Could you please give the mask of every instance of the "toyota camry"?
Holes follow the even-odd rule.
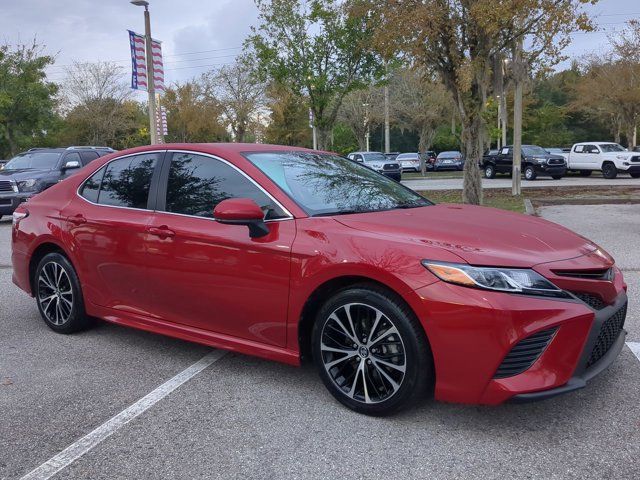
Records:
[[[21,204],[13,214],[12,241],[13,282],[34,297],[43,320],[55,332],[66,334],[82,330],[98,319],[294,365],[310,358],[331,395],[351,409],[371,415],[386,415],[432,394],[437,400],[488,405],[542,399],[581,388],[612,363],[624,345],[627,298],[624,277],[609,254],[592,242],[560,226],[535,217],[473,205],[435,204],[374,170],[334,154],[298,148],[250,144],[167,144],[130,149],[97,159],[73,175]]]

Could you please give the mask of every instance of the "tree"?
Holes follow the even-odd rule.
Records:
[[[346,95],[339,111],[338,119],[346,125],[350,127],[358,143],[358,149],[364,151],[367,145],[366,138],[367,133],[370,132],[372,126],[380,124],[384,121],[383,112],[383,93],[381,88],[372,86],[365,89],[355,90]]]
[[[17,154],[22,146],[31,146],[35,137],[41,136],[44,130],[50,125],[54,118],[55,96],[58,87],[54,84],[46,81],[45,68],[53,63],[53,57],[42,54],[42,48],[35,41],[28,45],[19,45],[13,48],[7,45],[0,46],[0,140],[0,157]]]
[[[257,117],[260,111],[264,106],[264,95],[265,85],[258,77],[254,65],[255,61],[249,55],[242,55],[231,65],[222,66],[219,70],[205,74],[203,78],[205,89],[205,96],[218,103],[222,112],[222,120],[231,128],[235,142],[245,142],[251,126],[258,123]]]
[[[419,136],[418,150],[421,155],[421,165],[423,176],[426,172],[425,153],[433,144],[438,126],[448,121],[451,116],[451,97],[443,85],[423,72],[410,69],[402,69],[395,72],[391,79],[390,86],[392,115],[397,125],[402,128],[417,131]]]
[[[141,127],[136,120],[135,110],[130,103],[131,91],[125,78],[124,69],[116,64],[108,62],[86,63],[75,62],[67,71],[62,91],[64,101],[62,110],[67,112],[66,118],[68,122],[76,127],[77,137],[76,143],[84,143],[92,145],[104,145],[115,146],[123,132],[130,132]]]
[[[569,41],[569,34],[576,30],[590,28],[586,16],[579,11],[580,5],[591,0],[505,0],[498,2],[494,0],[371,0],[372,9],[368,18],[377,25],[379,46],[386,55],[394,51],[403,52],[415,65],[438,75],[452,97],[461,122],[462,148],[466,158],[464,177],[463,201],[479,205],[482,199],[481,181],[478,165],[486,143],[486,123],[483,116],[492,84],[492,69],[498,55],[514,47],[523,37],[527,38],[528,51],[523,56],[528,65],[550,64],[558,60],[562,49]]]
[[[266,93],[267,101],[267,107],[270,112],[269,117],[269,122],[265,132],[265,142],[268,143],[293,146],[311,147],[312,140],[309,125],[309,120],[308,109],[305,99],[296,95],[283,85],[277,84],[271,84],[267,89]]]
[[[640,112],[640,22],[631,21],[623,32],[619,36],[610,38],[613,50],[603,55],[591,55],[588,59],[588,65],[585,73],[581,78],[576,87],[576,99],[573,104],[575,108],[588,112],[592,117],[608,119],[617,141],[620,141],[620,130],[624,131],[629,150],[634,147],[635,132]],[[581,100],[585,98],[590,98],[589,103]]]
[[[217,100],[205,94],[205,87],[195,79],[181,84],[175,84],[165,90],[162,103],[167,112],[168,141],[189,143],[190,142],[212,142],[228,140],[228,134],[220,119],[223,110]]]
[[[371,50],[373,31],[364,17],[355,10],[364,0],[347,0],[343,2],[336,0],[256,0],[260,23],[247,43],[254,48],[262,75],[286,86],[297,95],[308,100],[309,107],[312,112],[318,136],[318,148],[326,149],[344,97],[351,91],[366,87],[383,72],[378,56]]]

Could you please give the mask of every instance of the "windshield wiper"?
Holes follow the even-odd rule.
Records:
[[[417,208],[425,206],[429,206],[431,204],[424,202],[419,203],[417,202],[408,202],[406,203],[399,204],[394,207],[394,208],[403,209]]]
[[[371,212],[376,210],[364,210],[348,209],[346,210],[339,210],[327,212],[320,213],[312,215],[314,217],[332,216],[337,215],[353,214],[366,213]]]

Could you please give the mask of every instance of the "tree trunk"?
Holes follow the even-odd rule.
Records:
[[[317,146],[318,150],[328,150],[331,134],[332,128],[322,128],[316,127],[317,135]]]
[[[426,171],[427,151],[433,142],[433,139],[435,135],[435,130],[424,125],[421,129],[419,136],[418,153],[419,151],[420,167],[422,176],[426,176]]]
[[[463,203],[478,205],[482,204],[482,186],[479,165],[483,153],[484,139],[484,123],[480,113],[471,114],[462,120],[462,132],[461,134],[464,159],[465,157],[463,184]]]
[[[10,152],[10,156],[12,157],[18,154],[18,147],[12,125],[8,124],[5,124],[5,138],[9,146]]]
[[[634,141],[634,137],[635,125],[629,122],[626,126],[625,131],[627,142],[627,146],[629,151],[632,151],[635,146]]]

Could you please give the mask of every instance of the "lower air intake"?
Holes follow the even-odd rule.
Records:
[[[495,373],[494,378],[504,378],[517,375],[527,370],[539,357],[548,345],[557,329],[556,327],[538,332],[518,342],[507,355]]]

